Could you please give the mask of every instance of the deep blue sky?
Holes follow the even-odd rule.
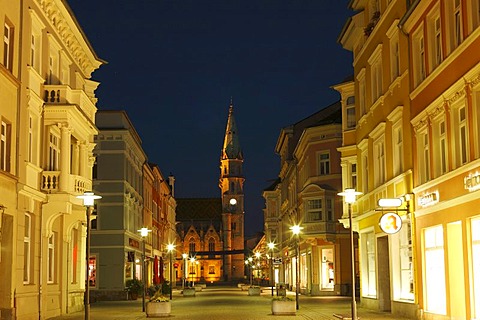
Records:
[[[165,176],[171,173],[176,176],[175,197],[219,197],[219,162],[230,101],[232,96],[240,141],[244,153],[246,230],[247,236],[263,229],[263,202],[262,191],[278,176],[280,160],[274,149],[281,128],[300,120],[339,99],[339,94],[329,87],[340,82],[352,73],[351,53],[343,49],[336,41],[346,20],[353,13],[347,9],[348,0],[67,0],[98,56],[108,62],[93,74],[93,79],[102,83],[96,93],[99,99],[97,106],[100,110],[125,109],[143,141],[143,147],[150,161],[158,164]]]

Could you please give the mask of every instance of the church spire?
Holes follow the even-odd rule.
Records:
[[[243,159],[243,155],[240,147],[236,124],[233,114],[233,99],[231,99],[229,109],[229,113],[227,123],[222,152],[222,159]]]

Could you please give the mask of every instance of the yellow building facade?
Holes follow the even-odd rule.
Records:
[[[406,1],[368,0],[350,1],[351,8],[357,12],[347,21],[338,40],[343,47],[353,53],[354,74],[352,79],[334,87],[342,94],[343,118],[343,144],[341,148],[343,188],[353,188],[363,193],[352,207],[353,229],[359,236],[357,257],[359,262],[356,267],[360,282],[359,299],[362,306],[373,309],[390,312],[395,315],[414,319],[417,315],[414,247],[413,218],[414,202],[410,199],[413,191],[413,151],[409,91],[408,38],[397,26],[407,10]],[[398,214],[402,227],[396,234],[389,234],[378,226],[380,219],[387,210]],[[399,207],[380,209],[378,199],[400,198],[404,200]],[[343,222],[348,227],[347,208],[345,204]]]
[[[452,1],[421,1],[414,4],[401,23],[402,30],[409,38],[409,64],[411,88],[409,94],[411,101],[411,124],[414,130],[414,190],[416,200],[415,223],[417,268],[416,277],[418,284],[418,302],[422,319],[480,319],[480,213],[479,209],[480,135],[480,40],[480,18],[478,1]]]
[[[103,63],[96,55],[82,31],[77,21],[64,1],[50,0],[42,1],[30,0],[26,1],[4,1],[0,7],[0,14],[4,32],[4,44],[0,63],[1,121],[1,164],[0,169],[1,217],[0,298],[0,318],[5,319],[43,319],[82,310],[85,285],[86,258],[85,253],[86,210],[81,200],[75,197],[92,188],[92,174],[95,127],[96,98],[94,93],[99,83],[91,80],[92,72]]]

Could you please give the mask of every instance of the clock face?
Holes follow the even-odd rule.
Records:
[[[237,204],[237,200],[235,198],[231,198],[233,199],[230,199],[229,203],[231,204],[229,205],[236,205]]]

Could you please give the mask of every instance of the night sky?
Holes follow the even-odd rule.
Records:
[[[164,175],[172,174],[176,177],[175,197],[221,197],[218,185],[220,157],[230,101],[233,97],[235,119],[244,156],[246,236],[263,230],[263,202],[262,191],[278,177],[280,160],[274,149],[281,129],[310,115],[341,98],[330,86],[341,82],[352,73],[352,55],[336,42],[344,23],[352,13],[347,7],[347,0],[67,0],[99,58],[109,62],[93,73],[93,79],[102,83],[96,92],[98,110],[125,110],[139,133],[149,162],[158,164]]]

